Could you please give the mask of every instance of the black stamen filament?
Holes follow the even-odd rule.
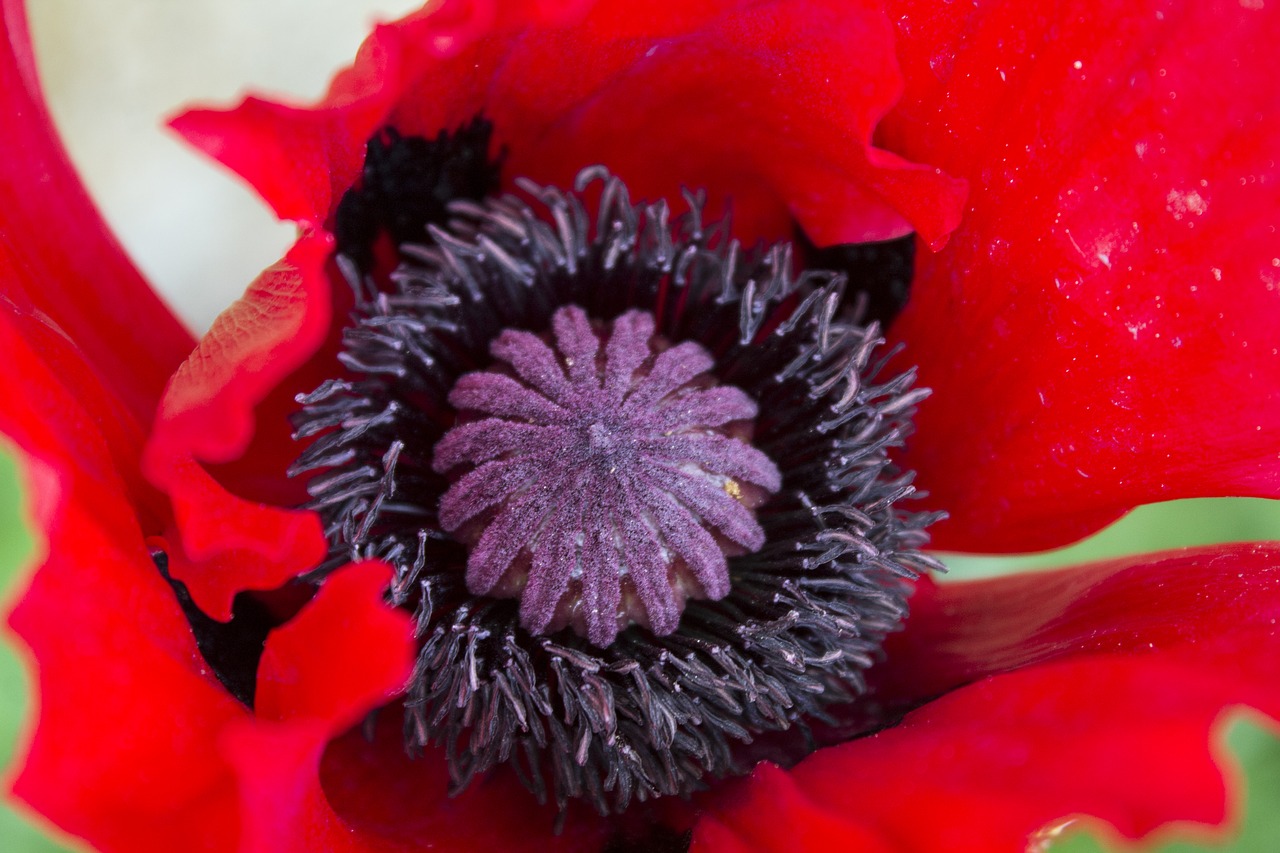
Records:
[[[764,755],[789,762],[812,747],[809,724],[837,724],[840,707],[855,701],[884,635],[901,623],[911,577],[936,564],[918,552],[931,517],[898,508],[913,493],[909,475],[895,470],[886,456],[908,433],[910,411],[925,392],[911,389],[912,373],[888,374],[877,328],[850,317],[842,274],[792,271],[795,262],[788,244],[744,252],[723,226],[702,223],[700,198],[687,196],[690,212],[674,218],[665,203],[634,205],[621,181],[596,168],[583,172],[572,194],[519,181],[523,195],[454,200],[446,206],[447,222],[428,220],[417,238],[398,245],[399,267],[382,280],[352,251],[341,264],[358,296],[341,360],[349,372],[301,398],[296,435],[308,443],[293,470],[305,477],[334,547],[317,577],[354,558],[379,557],[397,568],[391,600],[415,611],[422,650],[405,703],[407,744],[443,743],[457,788],[498,766],[510,765],[539,799],[586,799],[604,814],[623,810],[631,801],[698,790],[713,779],[742,772]],[[472,594],[465,581],[468,549],[436,517],[449,484],[431,465],[435,446],[456,422],[449,395],[460,377],[491,366],[490,346],[506,329],[547,334],[555,311],[571,304],[605,323],[631,310],[650,312],[664,339],[696,342],[712,355],[716,380],[744,390],[760,406],[754,444],[778,464],[783,489],[759,511],[764,547],[730,559],[731,590],[722,601],[691,601],[675,632],[662,637],[635,625],[601,648],[567,630],[539,637],[522,628],[516,601]],[[580,194],[599,196],[592,215]]]
[[[888,319],[901,307],[910,264],[909,240],[870,249],[819,250],[801,241],[800,256],[877,269],[865,290],[838,270],[803,271],[790,244],[743,250],[723,223],[702,222],[703,197],[688,192],[679,216],[664,202],[633,204],[624,183],[600,167],[583,170],[571,192],[518,180],[519,194],[497,195],[499,164],[490,157],[491,127],[480,119],[428,142],[384,130],[370,141],[361,183],[345,195],[336,212],[337,262],[357,296],[333,378],[300,398],[294,426],[302,451],[290,474],[303,477],[331,544],[330,557],[309,576],[315,583],[351,560],[382,558],[396,569],[388,600],[415,613],[419,655],[403,704],[406,748],[443,745],[455,790],[499,767],[509,767],[539,800],[586,800],[604,815],[661,795],[689,795],[716,779],[745,772],[763,758],[789,764],[814,748],[823,729],[846,730],[885,635],[901,625],[913,577],[941,566],[920,551],[936,515],[907,511],[913,479],[888,459],[910,432],[912,410],[927,392],[913,388],[914,372],[890,370],[878,323],[863,321],[868,308]],[[665,634],[627,621],[590,639],[559,625],[530,633],[522,624],[518,600],[473,593],[466,582],[470,542],[440,522],[441,500],[452,482],[432,467],[437,445],[459,420],[449,396],[463,375],[494,369],[493,343],[501,335],[545,336],[568,305],[602,327],[631,312],[643,312],[670,346],[690,341],[708,355],[713,382],[742,391],[758,410],[749,442],[777,466],[781,487],[755,510],[764,544],[727,552],[729,589],[719,600],[692,599]],[[229,690],[248,703],[264,630],[237,654],[252,666],[224,663],[221,636],[174,583],[207,657]],[[244,609],[232,623],[259,626]]]

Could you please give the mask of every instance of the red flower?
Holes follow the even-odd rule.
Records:
[[[1273,331],[1280,326],[1280,171],[1269,147],[1280,135],[1280,87],[1270,69],[1280,15],[1259,3],[1103,2],[1047,12],[1030,3],[981,8],[903,3],[679,3],[661,11],[618,2],[580,9],[449,2],[378,30],[318,107],[298,110],[251,99],[230,113],[190,112],[174,126],[246,178],[304,233],[287,258],[260,278],[196,348],[104,231],[57,145],[39,95],[20,7],[2,5],[12,50],[0,65],[10,139],[0,173],[6,220],[0,233],[0,349],[13,377],[0,424],[19,446],[48,554],[10,619],[37,661],[40,711],[15,792],[56,824],[104,849],[545,849],[555,820],[502,772],[449,800],[441,757],[405,758],[397,737],[358,738],[347,730],[402,689],[414,655],[409,616],[380,603],[388,572],[374,562],[341,569],[265,642],[253,711],[233,699],[198,653],[191,627],[150,557],[159,546],[202,610],[225,620],[239,591],[274,589],[325,557],[324,533],[284,471],[296,456],[283,415],[329,371],[345,306],[332,288],[332,211],[359,171],[365,139],[383,124],[430,137],[484,110],[508,154],[503,174],[565,184],[582,165],[604,161],[641,196],[672,196],[682,183],[708,187],[712,210],[732,195],[737,235],[788,238],[794,221],[819,245],[920,234],[911,301],[892,331],[933,392],[903,461],[952,517],[935,528],[940,547],[1010,551],[1071,542],[1144,502],[1197,495],[1276,495],[1280,488],[1280,364]],[[891,638],[869,694],[885,730],[819,751],[787,772],[766,764],[663,818],[693,832],[694,849],[1021,849],[1045,823],[1076,813],[1096,814],[1134,838],[1169,820],[1223,821],[1227,801],[1207,732],[1226,706],[1243,702],[1280,717],[1280,546],[1241,545],[1124,560],[1034,577],[919,587],[905,631]],[[571,813],[557,847],[593,850],[634,824]]]

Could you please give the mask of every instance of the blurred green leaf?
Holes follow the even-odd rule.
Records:
[[[25,567],[34,550],[34,541],[23,521],[16,467],[11,456],[0,448],[0,601],[8,602],[18,579],[19,570]],[[6,630],[0,643],[0,768],[7,768],[12,760],[17,737],[29,705],[28,684],[23,668],[12,646],[11,637]],[[17,811],[7,800],[0,800],[0,848],[9,853],[61,853],[70,849],[48,837]]]

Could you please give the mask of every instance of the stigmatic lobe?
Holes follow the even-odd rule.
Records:
[[[520,598],[520,624],[533,634],[551,633],[568,626],[600,647],[611,644],[620,630],[636,623],[661,636],[675,631],[687,598],[723,599],[731,586],[726,557],[760,549],[765,536],[752,510],[782,484],[776,465],[746,441],[758,411],[755,402],[738,388],[717,385],[708,373],[715,361],[701,345],[688,341],[658,350],[653,315],[630,310],[599,330],[579,306],[565,306],[553,314],[550,341],[526,331],[504,330],[490,346],[498,367],[462,376],[448,397],[464,420],[435,446],[434,468],[442,473],[469,468],[440,499],[440,523],[470,547],[466,580],[472,593]]]

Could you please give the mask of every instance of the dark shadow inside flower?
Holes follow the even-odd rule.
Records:
[[[158,571],[170,585],[186,619],[189,623],[198,649],[219,680],[234,697],[249,708],[253,706],[259,664],[268,632],[282,623],[271,618],[266,609],[252,593],[242,593],[236,597],[231,618],[227,623],[213,620],[194,603],[185,584],[170,577],[167,567],[167,556],[162,552],[154,552],[152,556]]]

